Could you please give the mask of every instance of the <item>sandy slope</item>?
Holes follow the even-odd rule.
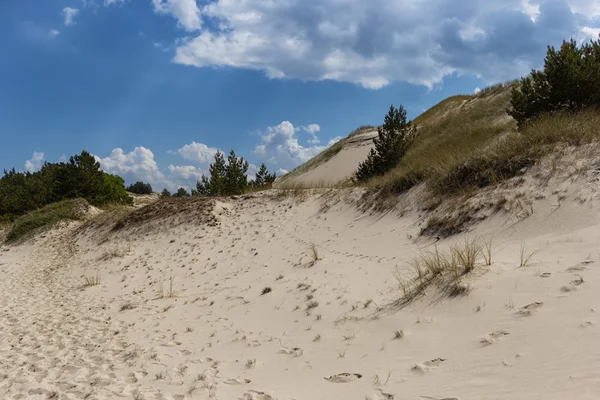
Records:
[[[77,233],[74,225],[47,234],[32,244],[0,249],[0,327],[0,399],[118,399],[366,399],[600,399],[600,213],[597,206],[597,181],[569,185],[558,208],[551,188],[533,204],[534,214],[519,220],[502,212],[478,225],[468,236],[494,237],[494,264],[471,279],[472,291],[468,296],[433,301],[435,294],[401,310],[393,305],[400,293],[392,274],[396,267],[406,273],[407,263],[422,249],[432,248],[432,241],[417,239],[421,221],[413,212],[404,216],[360,214],[351,206],[332,198],[314,196],[303,201],[266,195],[217,203],[214,212],[219,222],[216,226],[188,223],[169,230],[144,226],[111,235]],[[535,253],[530,264],[519,269],[520,247]],[[101,284],[82,289],[82,279],[99,273]],[[315,244],[321,259],[312,264],[309,245]],[[459,237],[437,243],[442,251]],[[394,339],[395,330],[403,330],[403,338]],[[309,301],[317,301],[319,305],[307,311]],[[589,194],[586,201],[581,200],[582,190]],[[266,286],[272,292],[260,295]]]
[[[342,150],[328,160],[302,172],[292,172],[289,177],[285,177],[286,184],[313,184],[317,183],[334,184],[349,179],[356,171],[360,163],[366,159],[369,152],[373,146],[373,138],[377,136],[377,130],[372,130],[349,137],[343,139],[344,143]]]

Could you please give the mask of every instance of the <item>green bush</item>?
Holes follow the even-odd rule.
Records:
[[[14,168],[9,171],[4,171],[4,175],[0,178],[0,216],[18,216],[49,204],[67,199],[84,198],[92,205],[101,205],[109,203],[131,204],[132,200],[126,193],[123,178],[100,171],[100,165],[90,153],[83,151],[80,155],[72,156],[68,163],[45,163],[39,171],[34,173],[24,172],[17,172]]]
[[[137,181],[137,182],[129,186],[127,189],[129,192],[142,195],[143,194],[150,194],[153,192],[152,187],[149,183],[145,183],[141,181]]]
[[[6,237],[7,242],[15,242],[30,237],[35,233],[50,228],[60,221],[69,220],[78,220],[81,218],[77,208],[78,201],[74,200],[66,200],[51,204],[38,210],[33,211],[22,216],[16,219]]]
[[[373,139],[374,146],[370,151],[365,161],[360,163],[357,171],[355,177],[357,181],[365,181],[377,176],[381,176],[395,167],[404,155],[410,146],[416,133],[416,128],[407,118],[405,109],[401,106],[397,109],[392,105],[385,117],[383,126],[378,128],[378,137]]]
[[[600,39],[577,46],[576,40],[564,41],[558,51],[549,45],[543,70],[539,71],[535,70],[528,76],[522,79],[512,92],[511,107],[509,114],[513,116],[521,127],[543,113],[566,111],[578,111],[589,106],[600,106]]]

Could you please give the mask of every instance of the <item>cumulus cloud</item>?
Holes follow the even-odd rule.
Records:
[[[540,67],[547,44],[558,45],[563,38],[577,37],[583,32],[589,34],[599,27],[600,2],[585,0],[492,0],[485,2],[470,0],[460,3],[454,0],[393,1],[383,0],[320,0],[318,6],[303,0],[270,1],[258,0],[218,0],[210,2],[198,10],[195,0],[153,0],[156,12],[172,14],[189,32],[201,28],[197,35],[179,39],[174,62],[198,67],[225,66],[263,71],[269,78],[299,78],[305,80],[331,80],[355,83],[367,88],[379,89],[393,81],[402,81],[431,87],[450,74],[471,74],[492,82],[516,77],[528,73],[532,67]],[[212,23],[202,25],[202,18]]]
[[[122,148],[116,148],[111,152],[109,156],[103,158],[95,156],[101,165],[101,169],[108,173],[116,174],[124,178],[127,185],[139,181],[150,183],[155,191],[159,191],[166,188],[173,192],[182,186],[188,190],[194,187],[203,174],[207,174],[207,170],[201,167],[190,165],[176,165],[170,164],[163,173],[155,159],[154,153],[150,149],[140,146],[127,153]]]
[[[118,175],[124,178],[128,182],[134,182],[139,180],[150,183],[155,189],[159,187],[164,186],[166,182],[164,174],[160,170],[154,158],[154,154],[150,149],[140,146],[135,148],[130,152],[126,153],[120,148],[115,148],[108,157],[101,158],[96,156],[103,170],[109,173]]]
[[[170,15],[178,21],[178,24],[186,30],[191,32],[200,29],[202,23],[200,10],[197,5],[195,0],[152,0],[155,12],[161,14]]]
[[[60,35],[60,31],[59,31],[55,29],[51,29],[49,32],[50,36],[55,37]]]
[[[294,127],[292,123],[288,121],[283,121],[279,125],[272,127],[268,127],[265,132],[261,134],[261,143],[254,147],[254,153],[266,161],[280,168],[291,169],[313,157],[335,142],[331,142],[326,146],[304,146],[300,143],[297,135],[298,129]],[[308,127],[301,127],[300,129],[309,132]],[[313,124],[313,135],[318,125]]]
[[[208,173],[202,169],[195,166],[190,165],[186,165],[180,166],[169,165],[168,168],[171,174],[171,178],[178,182],[185,181],[187,184],[182,184],[182,186],[195,186],[195,183],[201,179],[202,175],[206,175]]]
[[[64,7],[62,11],[64,19],[64,25],[66,26],[70,26],[75,24],[75,20],[74,22],[75,17],[79,14],[79,9],[70,7]]]
[[[314,144],[318,144],[321,140],[317,137],[316,133],[320,131],[320,126],[317,124],[309,124],[311,125],[298,127],[297,130],[302,130],[309,134],[310,138],[307,143]]]
[[[207,164],[213,161],[215,155],[218,150],[217,148],[208,147],[207,145],[193,141],[191,144],[187,144],[180,148],[176,151],[171,150],[167,152],[172,155],[179,154],[183,159],[200,163]]]
[[[42,152],[36,152],[34,151],[31,159],[26,161],[25,164],[25,170],[28,172],[32,172],[32,173],[37,171],[41,168],[44,163],[44,153]]]
[[[586,39],[590,39],[595,40],[599,38],[600,34],[600,28],[583,27],[581,31],[583,35]]]

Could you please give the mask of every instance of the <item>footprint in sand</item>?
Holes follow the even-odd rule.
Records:
[[[239,396],[238,400],[274,400],[274,398],[270,395],[264,392],[251,390],[247,392],[245,392],[240,398]]]
[[[335,383],[348,383],[359,379],[362,378],[362,375],[357,373],[338,373],[340,374],[336,374],[329,377],[324,377],[324,379],[330,382]]]
[[[498,341],[503,337],[510,334],[508,333],[510,332],[503,330],[499,330],[484,336],[480,339],[480,343],[483,345],[489,345],[494,343]]]
[[[384,392],[380,389],[375,389],[371,397],[367,397],[368,400],[394,400],[395,396],[392,394],[386,393]]]
[[[426,372],[436,368],[443,362],[447,360],[442,358],[441,358],[437,358],[435,359],[423,362],[412,367],[412,370],[422,372]]]
[[[278,352],[278,354],[285,354],[290,355],[294,357],[298,357],[302,355],[303,354],[303,350],[299,348],[295,347],[290,349],[291,348],[282,347]]]
[[[534,302],[520,308],[520,310],[516,312],[518,315],[525,316],[529,316],[533,315],[534,312],[538,310],[542,307],[544,303],[542,302]]]
[[[251,380],[247,379],[242,379],[228,378],[230,379],[226,379],[223,383],[231,385],[240,385],[247,384],[251,382]]]
[[[572,281],[567,285],[562,286],[560,289],[561,291],[566,293],[567,292],[576,291],[578,287],[584,283],[583,277],[579,276],[578,279]]]

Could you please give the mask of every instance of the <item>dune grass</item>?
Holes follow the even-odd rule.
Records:
[[[473,154],[487,147],[505,133],[515,131],[517,125],[506,113],[506,109],[509,105],[510,93],[509,86],[498,91],[489,91],[487,95],[476,95],[472,96],[462,95],[449,98],[428,110],[413,121],[418,127],[419,133],[414,143],[395,169],[382,176],[372,180],[367,184],[384,195],[401,193],[422,182],[436,179],[454,166],[459,165]]]
[[[51,228],[61,221],[65,221],[80,220],[81,218],[76,206],[76,200],[65,200],[55,203],[53,203],[42,208],[28,213],[16,219],[12,225],[6,236],[6,241],[12,243],[24,240],[32,236],[36,233]]]
[[[394,271],[393,276],[397,280],[400,291],[400,297],[392,304],[397,307],[403,307],[426,295],[433,288],[436,298],[464,296],[470,294],[471,287],[464,280],[476,270],[486,268],[488,260],[485,255],[487,243],[475,238],[465,238],[463,242],[454,243],[447,251],[442,252],[436,247],[432,250],[425,251],[416,256],[410,264],[412,271],[407,274],[398,268]]]

